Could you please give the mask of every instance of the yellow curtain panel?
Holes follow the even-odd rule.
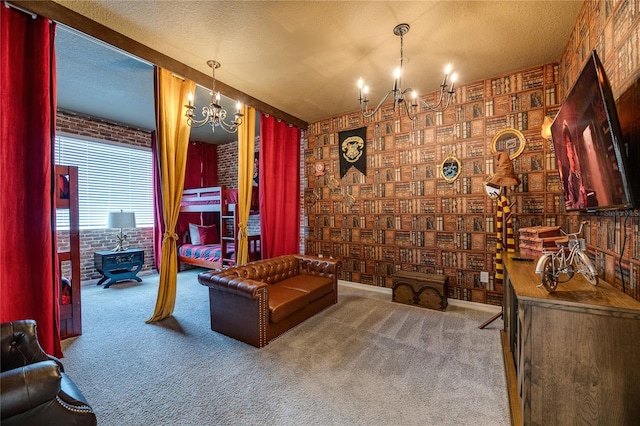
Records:
[[[178,264],[177,259],[177,236],[175,229],[179,213],[182,194],[183,189],[190,129],[186,121],[184,105],[188,103],[188,94],[195,90],[195,83],[175,76],[172,72],[156,67],[155,95],[157,136],[157,143],[158,161],[162,185],[162,204],[165,226],[165,231],[162,242],[162,257],[159,280],[158,295],[154,313],[146,322],[148,323],[161,320],[171,315],[175,305]]]
[[[239,202],[237,207],[238,223],[238,245],[236,253],[236,264],[241,265],[247,263],[248,257],[248,232],[247,227],[251,203],[254,167],[255,135],[255,109],[245,106],[243,108],[243,113],[245,118],[238,131],[238,198]]]

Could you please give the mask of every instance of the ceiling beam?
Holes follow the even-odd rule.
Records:
[[[140,58],[162,68],[169,70],[206,88],[211,87],[212,83],[212,76],[205,74],[155,50],[59,4],[52,1],[26,1],[16,0],[9,3],[72,28]],[[307,122],[269,105],[216,79],[216,87],[222,95],[239,101],[264,113],[306,130],[308,126]]]

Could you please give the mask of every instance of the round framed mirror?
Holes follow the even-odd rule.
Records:
[[[440,168],[442,177],[448,182],[453,182],[460,175],[461,169],[461,164],[457,157],[450,155],[445,157],[441,164]]]
[[[524,150],[526,143],[526,137],[518,130],[510,128],[499,131],[493,138],[491,144],[491,149],[493,153],[506,152],[509,154],[509,158],[512,160],[519,156]]]

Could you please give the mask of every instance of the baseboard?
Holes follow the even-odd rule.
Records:
[[[498,306],[485,304],[481,303],[449,298],[447,300],[449,305],[463,307],[463,308],[472,309],[479,311],[487,312],[493,314],[495,314],[502,311],[502,307]]]
[[[338,285],[356,288],[362,290],[381,293],[385,294],[392,295],[392,289],[390,288],[381,287],[370,285],[358,283],[342,280],[338,280]]]
[[[468,301],[449,298],[447,300],[449,305],[486,312],[493,314],[500,312],[502,308],[500,306],[490,305]],[[378,292],[379,293],[388,294],[391,300],[392,288],[381,287],[358,283],[342,280],[338,280],[338,284],[342,286],[351,287],[366,291]]]

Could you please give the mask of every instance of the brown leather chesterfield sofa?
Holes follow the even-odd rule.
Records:
[[[32,320],[2,323],[0,332],[1,342],[1,374],[0,378],[1,396],[1,424],[5,426],[16,425],[81,425],[95,426],[97,422],[95,414],[78,388],[66,374],[60,361],[44,352],[37,339],[36,322]]]
[[[340,260],[304,255],[285,255],[278,257],[252,262],[242,266],[231,267],[222,271],[209,271],[200,273],[198,279],[201,284],[209,287],[211,329],[259,348],[264,346],[278,336],[331,305],[337,303],[337,280],[338,270],[341,265]]]

